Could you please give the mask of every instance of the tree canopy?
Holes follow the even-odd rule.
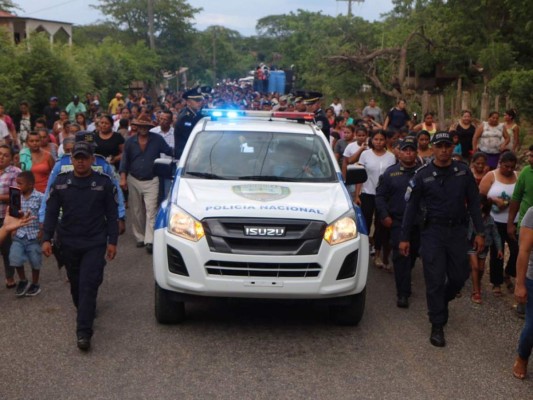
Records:
[[[373,92],[391,100],[420,91],[417,78],[428,78],[434,92],[443,91],[460,77],[464,86],[511,96],[521,104],[529,104],[518,82],[533,71],[533,34],[533,9],[527,0],[393,0],[393,9],[379,21],[370,22],[359,17],[333,16],[302,10],[281,15],[266,16],[257,22],[255,36],[247,37],[223,26],[211,26],[201,32],[194,27],[195,16],[202,10],[192,6],[185,0],[154,0],[153,33],[155,48],[150,49],[148,0],[99,0],[95,7],[108,17],[103,23],[74,27],[74,47],[70,50],[59,46],[39,50],[40,41],[28,47],[16,48],[7,42],[1,42],[0,69],[9,71],[14,87],[30,78],[26,55],[38,50],[51,57],[65,57],[67,69],[61,73],[77,73],[80,79],[61,87],[73,92],[77,88],[111,93],[125,88],[132,79],[155,83],[159,81],[163,71],[173,72],[187,66],[189,82],[212,84],[219,79],[244,77],[261,62],[280,68],[292,68],[296,75],[298,88],[318,89],[331,96],[353,97],[364,87],[370,86]],[[14,100],[23,94],[0,87],[0,94]],[[12,0],[0,0],[0,8],[12,10],[17,6]],[[50,94],[42,84],[38,90]],[[20,71],[12,71],[13,65],[19,65]],[[40,65],[45,71],[50,66]]]

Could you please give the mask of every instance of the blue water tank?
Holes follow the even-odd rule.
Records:
[[[280,94],[285,94],[285,85],[286,79],[285,72],[281,70],[274,70],[276,71],[271,71],[269,75],[268,92],[272,93],[276,92]]]

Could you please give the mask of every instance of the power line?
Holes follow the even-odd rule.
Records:
[[[48,7],[33,11],[25,13],[26,15],[30,15],[46,11],[63,6],[74,2],[78,1],[80,0],[68,0],[70,1],[65,1],[65,2],[54,5]]]

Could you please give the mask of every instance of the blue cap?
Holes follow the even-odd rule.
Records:
[[[410,147],[415,150],[417,150],[417,146],[418,147],[416,139],[408,136],[409,137],[406,137],[402,140],[400,141],[399,146],[400,150],[405,150],[405,149]]]
[[[452,144],[453,144],[453,141],[452,136],[449,132],[445,131],[441,131],[434,134],[431,140],[431,144],[435,144],[445,142]]]
[[[71,153],[73,157],[78,156],[76,155],[82,154],[86,156],[86,157],[90,157],[94,155],[94,145],[93,147],[90,143],[84,142],[76,142]]]

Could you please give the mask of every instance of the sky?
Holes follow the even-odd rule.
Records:
[[[189,4],[196,8],[203,8],[202,12],[196,14],[195,29],[202,30],[212,25],[220,25],[239,32],[245,36],[256,35],[255,27],[258,19],[270,15],[286,14],[299,9],[316,12],[320,11],[324,14],[335,16],[339,14],[347,14],[348,6],[348,1],[326,0],[188,0]],[[105,16],[90,6],[98,4],[98,0],[13,0],[24,10],[15,12],[20,16],[69,22],[79,25],[83,25],[105,20]],[[380,15],[393,9],[391,0],[365,0],[361,2],[353,1],[352,6],[352,13],[370,21],[380,19]]]

